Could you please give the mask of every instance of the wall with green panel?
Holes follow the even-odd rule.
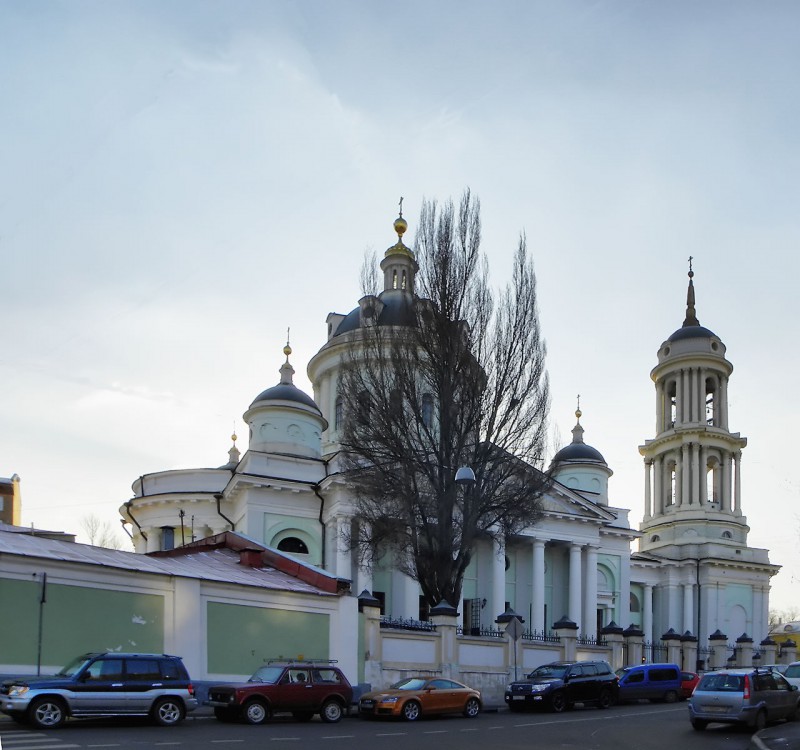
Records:
[[[76,656],[88,651],[114,650],[148,652],[162,652],[164,645],[164,599],[160,596],[121,591],[112,591],[71,585],[55,584],[48,581],[42,619],[41,638],[42,644],[41,665],[63,665]],[[36,664],[40,631],[39,624],[41,585],[39,581],[0,579],[0,599],[3,615],[0,619],[0,664]]]
[[[275,658],[329,659],[329,615],[212,602],[208,602],[207,613],[208,672],[219,674],[250,674],[265,661]]]

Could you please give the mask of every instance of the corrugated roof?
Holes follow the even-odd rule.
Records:
[[[177,557],[152,557],[131,552],[122,551],[4,531],[0,528],[0,555],[6,554],[30,558],[112,568],[124,571],[156,575],[173,576],[250,586],[267,589],[326,596],[334,595],[289,574],[268,566],[255,568],[239,564],[240,557],[237,552],[224,548],[197,551]]]

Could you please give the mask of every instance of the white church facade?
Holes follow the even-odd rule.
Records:
[[[698,323],[691,269],[685,322],[659,347],[657,364],[651,374],[655,387],[656,435],[639,447],[645,466],[644,519],[639,529],[630,528],[627,509],[612,504],[609,481],[613,473],[600,452],[586,443],[579,410],[571,442],[556,453],[551,462],[554,483],[544,497],[544,518],[502,544],[487,542],[476,550],[464,581],[462,602],[454,602],[464,634],[496,629],[495,619],[510,607],[525,620],[525,628],[542,634],[565,617],[577,626],[580,635],[590,640],[611,623],[643,630],[645,641],[659,641],[664,633],[691,634],[703,642],[716,631],[735,639],[745,633],[757,643],[768,635],[769,580],[779,568],[769,562],[768,551],[748,547],[740,477],[741,456],[746,440],[728,429],[728,386],[732,368],[721,339]],[[152,472],[133,482],[133,497],[119,508],[138,552],[154,552],[231,530],[349,581],[353,594],[366,591],[379,600],[385,618],[419,620],[428,617],[417,583],[385,561],[371,569],[361,567],[345,541],[357,520],[347,481],[338,464],[338,430],[342,417],[336,385],[346,353],[363,325],[405,325],[405,313],[413,296],[416,261],[400,237],[383,257],[384,290],[375,297],[365,297],[351,313],[327,316],[327,340],[307,366],[314,397],[295,387],[288,343],[278,383],[256,396],[243,413],[250,432],[244,453],[234,444],[221,467]]]

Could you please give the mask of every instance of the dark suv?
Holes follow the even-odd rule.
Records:
[[[310,662],[271,662],[259,668],[246,683],[220,685],[209,688],[207,705],[213,706],[216,719],[225,722],[241,720],[249,724],[264,724],[275,712],[290,712],[297,720],[308,720],[318,713],[324,722],[333,723],[338,722],[351,705],[353,692],[351,685],[343,673],[330,662]]]
[[[608,663],[601,661],[576,661],[574,662],[558,662],[542,665],[529,674],[525,680],[512,682],[507,688],[505,694],[505,701],[510,711],[518,711],[536,706],[545,706],[556,713],[572,707],[575,703],[594,703],[600,708],[607,708],[616,702],[619,691],[618,680]]]
[[[193,711],[197,706],[193,685],[180,657],[160,654],[89,653],[76,659],[53,676],[6,680],[0,687],[0,710],[19,723],[29,723],[41,729],[55,728],[61,725],[68,716],[83,717],[134,715],[148,715],[158,724],[167,726],[179,723],[188,711]]]

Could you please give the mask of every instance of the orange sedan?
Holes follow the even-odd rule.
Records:
[[[474,718],[481,712],[482,704],[480,692],[453,680],[437,677],[408,677],[394,684],[388,689],[370,692],[363,695],[359,702],[359,715],[365,717],[399,717],[409,721],[415,721],[421,717],[449,713],[460,713],[469,718]]]

